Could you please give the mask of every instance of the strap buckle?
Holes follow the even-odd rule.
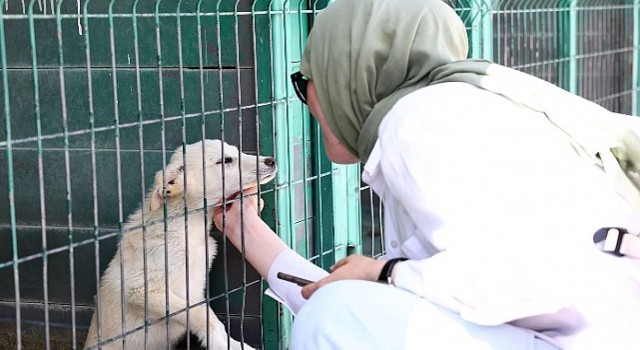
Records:
[[[627,256],[635,258],[640,258],[640,237],[630,234],[629,231],[623,228],[613,227],[608,227],[597,230],[593,237],[594,244],[603,252],[611,254],[618,257]]]

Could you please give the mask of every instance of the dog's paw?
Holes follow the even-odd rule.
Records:
[[[252,347],[245,343],[242,347],[242,344],[238,342],[237,345],[237,347],[230,347],[233,349],[242,350],[240,349],[249,350],[254,350],[256,349]]]
[[[244,344],[240,342],[233,339],[230,339],[230,349],[235,350],[239,350],[243,349],[248,350],[255,350],[255,348],[254,348],[249,345],[245,343]]]

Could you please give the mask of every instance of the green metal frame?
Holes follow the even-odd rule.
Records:
[[[337,261],[351,253],[361,251],[359,189],[360,169],[358,165],[334,165],[327,159],[318,125],[312,119],[308,111],[296,97],[288,80],[289,75],[298,70],[306,36],[316,12],[327,4],[316,3],[309,7],[306,1],[294,0],[273,3],[271,8],[272,30],[274,93],[275,108],[274,113],[275,148],[280,170],[276,180],[280,187],[277,194],[277,233],[292,249],[326,270]],[[265,347],[285,349],[288,343],[291,324],[293,317],[289,311],[271,300],[265,300],[263,309],[265,317]],[[267,326],[269,315],[277,315],[277,326]]]
[[[493,8],[493,0],[472,0],[464,7],[468,7],[468,17],[462,17],[464,21],[468,24],[468,32],[470,48],[469,49],[469,56],[475,58],[481,58],[489,60],[493,59],[493,19],[491,11]],[[460,2],[461,6],[464,2]]]
[[[560,86],[573,93],[578,93],[578,80],[577,76],[578,68],[578,62],[577,58],[578,52],[577,29],[578,22],[577,11],[577,6],[578,0],[559,0],[559,7],[561,10],[559,20],[559,26],[558,47],[561,48],[560,82]]]

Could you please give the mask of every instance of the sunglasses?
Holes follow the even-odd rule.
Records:
[[[302,103],[307,104],[307,88],[308,80],[303,76],[301,72],[296,72],[290,76],[293,87],[295,92],[297,96],[301,101]]]

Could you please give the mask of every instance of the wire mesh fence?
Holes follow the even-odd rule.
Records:
[[[81,348],[93,309],[99,278],[114,253],[118,239],[129,233],[123,228],[128,215],[140,205],[156,171],[166,168],[167,154],[179,146],[205,138],[221,138],[246,152],[274,154],[272,115],[286,100],[273,99],[271,15],[265,2],[140,2],[136,1],[31,3],[4,2],[0,37],[2,49],[3,93],[3,172],[2,231],[3,238],[2,269],[4,316],[14,318],[10,347],[59,344],[58,326],[63,326],[69,343],[61,348]],[[241,256],[217,235],[221,251],[211,274],[217,276],[206,291],[207,300],[230,329],[233,337],[255,344],[262,344],[262,284],[254,270],[247,269]],[[30,339],[30,329],[43,329],[42,339]],[[273,189],[266,188],[264,196],[273,198]],[[283,194],[290,183],[281,183]],[[274,199],[267,208],[274,212]]]
[[[632,102],[636,87],[633,84],[634,57],[637,53],[637,43],[634,43],[638,4],[632,1],[601,1],[533,1],[529,2],[501,1],[495,7],[494,21],[498,28],[494,37],[494,58],[498,62],[541,77],[600,104],[609,109],[627,114],[636,113]]]
[[[0,61],[3,81],[0,86],[0,232],[0,348],[81,349],[99,296],[99,282],[123,237],[134,232],[127,225],[127,218],[144,204],[158,170],[166,176],[174,149],[206,139],[222,139],[247,154],[274,156],[279,169],[275,182],[260,187],[266,205],[262,216],[290,247],[325,269],[353,251],[376,257],[384,254],[384,225],[382,204],[368,187],[359,183],[359,167],[331,164],[325,156],[319,130],[286,82],[289,74],[297,70],[308,30],[327,1],[285,1],[251,0],[222,1],[56,0],[4,0],[0,17]],[[449,0],[468,28],[471,56],[487,58],[543,78],[619,112],[637,113],[640,1],[606,0]],[[148,333],[151,326],[191,313],[202,303],[209,304],[233,337],[259,348],[286,348],[292,316],[272,299],[262,297],[265,283],[218,230],[210,233],[218,243],[218,255],[206,277],[204,299],[174,313],[167,308],[160,317],[146,315],[144,324],[122,331]],[[207,217],[213,203],[204,202],[175,217],[166,216],[158,224],[163,227],[192,216]],[[186,337],[177,348],[200,348],[197,339]],[[127,346],[122,334],[102,342]],[[167,275],[172,260],[164,260],[159,268]]]

